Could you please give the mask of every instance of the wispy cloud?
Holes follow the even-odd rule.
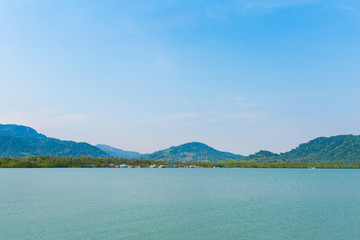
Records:
[[[313,4],[321,0],[239,0],[237,1],[228,1],[224,3],[219,3],[214,4],[207,10],[206,17],[209,19],[226,20],[232,15],[228,13],[240,14],[240,15],[252,13],[270,13],[277,9],[281,8],[290,7],[295,7],[297,6]]]
[[[149,121],[154,122],[158,122],[175,121],[187,119],[194,118],[200,115],[196,113],[179,113],[177,114],[173,114],[162,116],[157,117],[148,119]]]
[[[3,8],[9,7],[9,6],[13,7],[13,6],[17,7],[21,7],[24,4],[29,3],[35,1],[33,0],[1,0],[0,3],[0,9]]]
[[[220,124],[218,125],[226,124],[231,122],[242,123],[252,122],[257,121],[261,121],[269,117],[269,113],[265,111],[254,111],[252,112],[240,112],[227,114],[211,113],[205,114],[200,118],[195,121],[189,122],[183,124],[193,125],[214,124]]]
[[[45,111],[47,110],[39,112],[22,112],[20,111],[2,114],[0,114],[0,122],[3,124],[18,124],[25,125],[37,128],[58,126],[69,125],[86,121],[87,116],[81,113],[62,114],[58,114],[52,111]]]
[[[355,13],[359,13],[360,11],[360,2],[356,1],[337,1],[337,2],[330,4],[330,6],[337,9],[351,12]]]
[[[253,106],[257,106],[258,104],[250,101],[244,97],[240,96],[236,96],[234,97],[222,98],[206,101],[199,101],[197,104],[201,106],[212,106],[212,107],[228,105],[226,106],[239,106],[244,107]]]
[[[218,112],[210,112],[188,113],[182,113],[163,116],[158,117],[149,119],[148,121],[160,123],[166,123],[175,124],[181,126],[190,126],[212,124],[226,124],[230,122],[234,122],[243,123],[248,122],[261,121],[268,118],[270,114],[265,111],[254,111],[252,112],[239,112],[235,113],[225,114]]]
[[[262,119],[268,116],[270,114],[266,111],[256,111],[254,112],[243,112],[231,114],[226,114],[228,115],[223,116],[223,119],[234,120],[257,120]]]
[[[320,1],[318,0],[250,0],[244,0],[239,2],[242,7],[242,9],[273,9],[287,7],[304,5],[311,4],[318,2]]]

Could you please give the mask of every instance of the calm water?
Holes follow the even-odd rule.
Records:
[[[214,239],[218,240],[235,239],[255,240],[310,239],[323,240],[360,239],[360,170],[322,170],[316,171],[300,169],[0,169],[0,239],[12,240],[27,239],[130,239],[169,240]]]

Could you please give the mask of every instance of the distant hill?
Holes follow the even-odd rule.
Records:
[[[216,161],[226,160],[230,159],[235,160],[244,160],[252,162],[264,163],[283,162],[322,163],[345,164],[360,164],[360,135],[342,135],[330,137],[320,137],[303,144],[292,150],[284,153],[278,154],[262,150],[246,157],[226,152],[219,151],[205,144],[197,142],[188,143],[152,153],[153,154],[141,154],[137,152],[126,151],[105,145],[101,145],[93,146],[87,143],[79,143],[71,141],[65,141],[48,137],[29,127],[17,125],[4,125],[0,124],[0,157],[11,157],[52,156],[68,157],[66,156],[79,157],[83,156],[92,157],[108,157],[131,158],[141,158],[151,160],[176,161]]]
[[[142,156],[142,154],[138,152],[130,151],[126,151],[116,148],[107,145],[99,144],[95,146],[97,147],[101,150],[109,155],[109,156],[114,157],[131,159],[134,158],[141,158]]]
[[[287,152],[279,154],[275,154],[267,151],[267,154],[260,154],[258,153],[247,157],[246,160],[251,160],[257,162],[292,162],[315,163],[323,163],[346,164],[356,164],[360,163],[360,136],[354,135],[337,135],[339,136],[327,137],[320,137],[310,141],[307,143],[300,144],[299,147]]]
[[[64,141],[53,138],[49,138],[44,135],[37,133],[37,131],[29,127],[14,125],[0,125],[0,157],[12,157],[10,158],[18,157],[43,156],[57,156],[64,157],[68,156],[77,157],[83,156],[92,157],[105,157],[108,155],[99,149],[87,143],[78,143],[71,141]]]
[[[345,164],[360,163],[360,135],[338,135],[340,136],[326,137],[320,137],[310,141],[307,143],[301,144],[296,148],[288,152],[281,154],[278,159],[289,162],[298,162],[321,163],[332,163]]]
[[[0,136],[4,136],[23,137],[36,137],[45,138],[46,136],[42,134],[40,134],[35,130],[29,127],[25,126],[17,125],[13,124],[5,125],[0,124]]]
[[[205,144],[197,142],[193,142],[191,143],[187,143],[179,146],[175,146],[167,149],[155,152],[151,154],[146,154],[142,156],[142,158],[152,160],[175,161],[198,161],[198,160],[202,161],[206,160],[211,161],[216,161],[228,159],[241,159],[245,157],[243,156],[234,154],[226,152],[222,152],[214,149]]]
[[[278,157],[280,155],[270,152],[271,151],[260,150],[260,151],[254,154],[248,156],[243,160],[249,160],[247,159],[255,160],[259,162],[266,161],[266,160]]]

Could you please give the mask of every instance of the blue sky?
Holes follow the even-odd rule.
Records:
[[[242,154],[253,153],[261,149],[277,152],[287,151],[315,137],[342,134],[360,134],[360,5],[359,1],[311,0],[233,0],[213,1],[199,0],[189,1],[171,0],[155,1],[135,0],[131,1],[9,0],[0,0],[0,122],[28,125],[51,137],[111,145],[122,149],[149,152],[192,141],[201,141],[217,149]]]

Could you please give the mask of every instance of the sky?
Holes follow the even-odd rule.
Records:
[[[94,144],[105,144],[126,150],[132,150],[147,153],[192,141],[202,142],[220,150],[246,155],[262,150],[269,150],[278,153],[288,151],[316,137],[344,134],[360,134],[360,2],[347,0],[195,0],[191,1],[169,0],[96,1],[92,0],[0,0],[0,124],[19,124],[29,126],[50,137]]]

